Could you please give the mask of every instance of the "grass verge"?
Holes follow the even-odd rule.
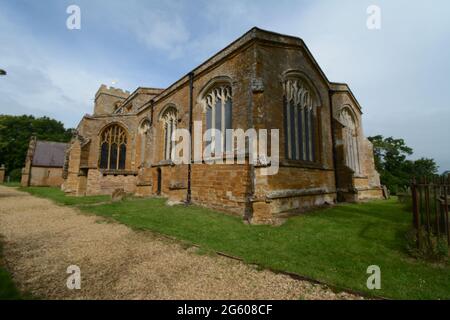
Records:
[[[21,183],[19,182],[3,182],[5,183],[0,183],[0,185],[3,185],[9,187],[20,187],[21,185]]]
[[[153,231],[164,234],[199,245],[205,250],[219,251],[242,258],[245,262],[259,265],[273,269],[291,272],[310,277],[337,287],[361,291],[389,298],[404,299],[450,299],[450,268],[447,263],[433,264],[413,259],[407,254],[405,236],[411,224],[411,215],[396,200],[378,201],[360,204],[345,204],[288,219],[286,223],[279,227],[265,226],[252,226],[243,224],[240,218],[223,214],[197,206],[167,206],[164,199],[145,199],[129,198],[120,202],[99,204],[109,198],[104,196],[78,198],[65,196],[60,190],[51,188],[28,188],[21,189],[34,195],[49,198],[63,205],[80,205],[81,210],[101,216],[112,218],[133,228]],[[366,282],[369,276],[366,272],[370,265],[378,265],[381,269],[381,290],[372,291],[367,289]]]

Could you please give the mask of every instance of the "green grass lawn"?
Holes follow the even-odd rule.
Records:
[[[20,187],[19,190],[24,191],[36,196],[41,197],[48,198],[54,201],[59,204],[64,205],[89,205],[96,204],[104,202],[109,202],[112,198],[109,196],[96,196],[76,197],[66,196],[65,193],[58,188],[40,187]]]
[[[348,288],[390,298],[405,299],[450,299],[450,268],[447,262],[439,265],[415,260],[409,257],[405,248],[406,244],[405,235],[411,224],[411,215],[395,199],[361,204],[345,204],[288,219],[281,227],[245,225],[240,218],[215,212],[211,210],[195,206],[165,206],[165,199],[145,199],[129,198],[120,202],[89,205],[98,202],[104,202],[109,197],[90,197],[80,198],[66,197],[60,190],[49,188],[25,188],[31,194],[52,199],[61,204],[68,205],[82,204],[79,209],[98,215],[112,218],[133,228],[149,230],[168,235],[199,245],[206,250],[220,251],[241,258],[245,261],[273,269],[291,272],[310,277],[340,288]],[[378,265],[381,269],[381,290],[371,291],[366,288],[367,277],[366,270],[369,265]]]
[[[8,182],[0,183],[0,185],[2,185],[10,187],[20,187],[21,183],[16,181],[12,181],[14,182]]]

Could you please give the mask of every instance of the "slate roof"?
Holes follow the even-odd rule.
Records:
[[[32,163],[33,166],[52,167],[63,167],[64,163],[65,155],[65,150],[68,144],[64,143],[45,141],[37,141]]]

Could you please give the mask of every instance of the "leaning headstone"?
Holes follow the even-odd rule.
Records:
[[[390,194],[388,189],[387,186],[383,185],[382,184],[383,194],[383,195],[385,199],[389,199],[390,198]]]
[[[114,191],[112,194],[112,200],[113,202],[117,202],[123,200],[123,199],[126,195],[124,189],[120,188],[115,190]]]

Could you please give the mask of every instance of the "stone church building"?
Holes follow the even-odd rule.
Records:
[[[64,181],[62,174],[67,144],[65,143],[38,140],[33,136],[30,140],[25,162],[25,166],[22,168],[21,185],[25,187],[34,186],[60,187]]]
[[[110,194],[121,187],[126,192],[141,196],[160,195],[174,201],[186,201],[222,211],[241,215],[244,219],[257,223],[268,223],[282,213],[343,201],[357,201],[382,198],[379,176],[375,169],[372,145],[364,136],[362,126],[362,108],[347,84],[329,82],[302,39],[253,28],[249,31],[167,88],[161,89],[140,87],[131,93],[102,85],[96,94],[93,115],[84,115],[66,152],[63,174],[64,178],[63,189],[67,194],[80,195]],[[174,164],[170,150],[172,133],[176,127],[191,130],[193,121],[201,121],[203,131],[214,128],[229,129],[279,129],[280,143],[280,160],[278,173],[274,175],[262,175],[263,165],[253,165],[248,161],[242,164],[208,164],[204,163]]]

